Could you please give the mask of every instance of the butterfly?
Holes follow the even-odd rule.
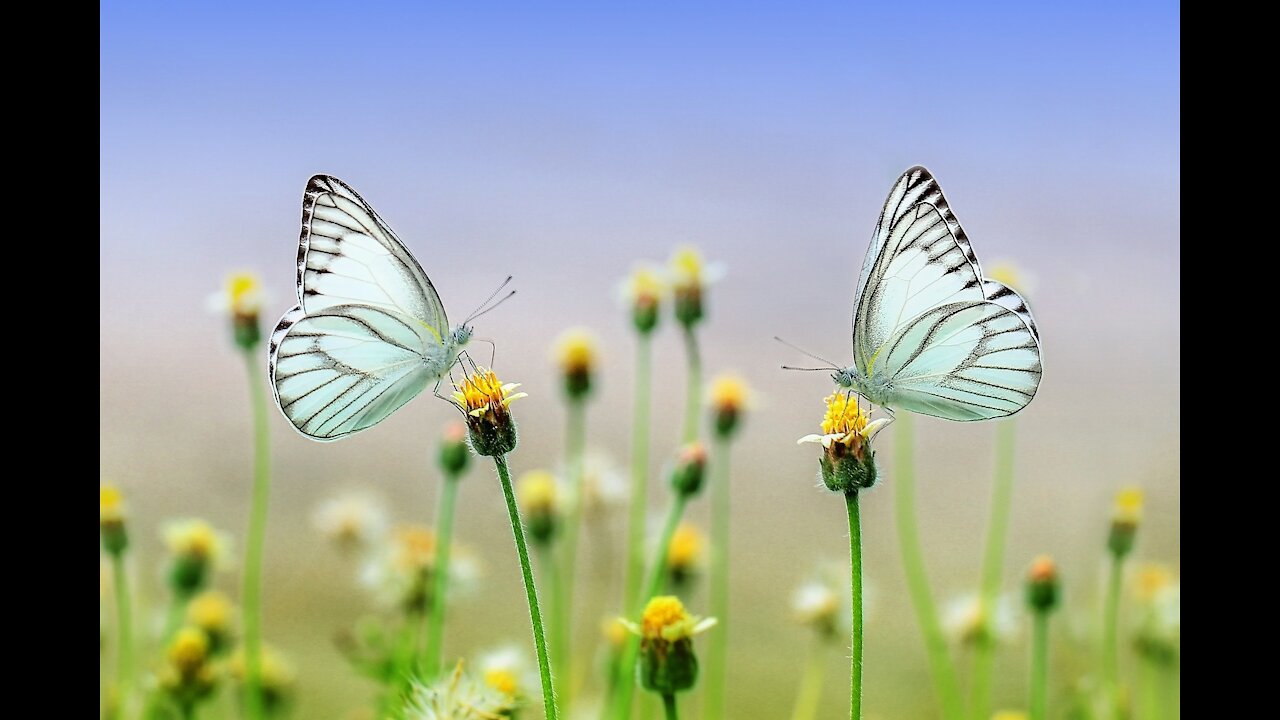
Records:
[[[1010,287],[983,276],[980,264],[933,175],[918,165],[905,171],[890,190],[862,267],[854,302],[852,366],[836,370],[832,377],[839,386],[857,391],[874,404],[959,421],[986,420],[1011,415],[1028,405],[1038,389],[1042,373],[1039,331],[1024,299]]]
[[[360,432],[382,421],[429,386],[441,382],[473,335],[469,322],[480,314],[479,310],[457,327],[450,328],[443,304],[426,273],[393,231],[355,190],[334,176],[314,175],[305,187],[297,268],[297,305],[282,316],[269,341],[269,375],[278,408],[300,433],[315,440],[332,441]]]

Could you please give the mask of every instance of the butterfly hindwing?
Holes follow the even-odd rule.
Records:
[[[361,305],[336,305],[308,313],[297,307],[284,316],[271,336],[269,374],[278,406],[299,431],[317,440],[335,440],[375,425],[422,391],[434,378],[428,373],[422,350],[432,338],[424,337],[422,326],[413,319],[387,309]]]
[[[947,303],[922,314],[896,332],[877,359],[873,372],[886,378],[891,389],[891,406],[953,420],[984,420],[1013,414],[1027,405],[1036,393],[1042,375],[1038,340],[1018,314],[999,304],[984,300]]]

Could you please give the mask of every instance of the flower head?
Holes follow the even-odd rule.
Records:
[[[125,524],[125,505],[123,495],[115,485],[102,485],[100,489],[100,529],[103,546],[111,555],[120,555],[127,547],[128,542]]]
[[[227,534],[217,530],[203,519],[186,519],[169,522],[163,527],[162,532],[171,556],[170,584],[179,596],[188,596],[203,588],[214,570],[224,567],[229,553],[230,540]]]
[[[291,702],[294,692],[296,680],[296,671],[286,656],[273,646],[264,643],[260,658],[260,676],[263,704],[267,717],[275,717]],[[247,675],[244,650],[241,646],[232,656],[228,665],[231,676],[240,683],[244,682]]]
[[[407,720],[501,720],[509,716],[515,707],[512,698],[477,680],[463,670],[463,665],[460,661],[452,673],[429,686],[415,681],[406,700],[403,717]]]
[[[602,621],[601,626],[601,634],[606,641],[610,649],[614,652],[619,652],[623,649],[630,631],[630,625],[627,621],[617,617],[609,617]]]
[[[1028,605],[1034,612],[1046,612],[1052,610],[1058,604],[1059,583],[1058,572],[1056,564],[1052,558],[1046,555],[1040,555],[1034,559],[1028,571],[1026,594]]]
[[[949,635],[955,640],[963,644],[976,644],[987,641],[1006,642],[1016,637],[1018,629],[1017,607],[1010,595],[1002,595],[998,597],[990,613],[985,611],[981,596],[977,593],[968,593],[952,599],[945,607],[943,613],[943,625]]]
[[[523,474],[516,480],[516,492],[524,522],[535,542],[546,543],[553,537],[558,528],[562,512],[558,479],[551,473],[544,470],[533,470]]]
[[[812,580],[799,587],[792,596],[792,604],[793,612],[798,622],[815,628],[821,635],[835,637],[841,599],[835,588],[823,580]]]
[[[649,265],[642,264],[636,266],[629,277],[624,282],[622,288],[623,299],[631,309],[633,322],[640,334],[648,334],[655,328],[658,320],[661,301],[667,290],[665,281],[660,271]]]
[[[707,451],[705,445],[697,440],[683,446],[678,452],[675,465],[671,475],[671,486],[679,494],[689,497],[696,495],[702,487],[705,476],[707,457]]]
[[[673,596],[660,596],[650,599],[643,612],[640,626],[627,624],[632,632],[641,636],[641,683],[646,689],[665,694],[691,689],[696,681],[698,668],[692,645],[692,637],[715,625],[715,618],[701,619],[688,613],[679,599]]]
[[[468,432],[466,424],[455,421],[447,424],[442,434],[440,450],[440,464],[447,477],[453,478],[461,476],[465,471],[470,460],[470,454],[466,444]]]
[[[823,434],[810,434],[799,439],[797,443],[819,443],[826,449],[820,461],[823,483],[832,491],[845,492],[870,487],[875,483],[877,475],[873,451],[870,444],[875,435],[891,421],[884,417],[871,422],[868,413],[863,411],[855,394],[845,391],[838,391],[825,398],[826,410],[821,426]]]
[[[216,654],[229,646],[234,608],[229,598],[222,591],[210,590],[201,593],[192,599],[187,608],[186,618],[189,625],[202,631],[208,640],[211,653]]]
[[[674,583],[678,586],[686,582],[695,571],[703,556],[706,540],[704,533],[693,523],[686,521],[681,523],[673,534],[668,547],[666,562],[667,571]]]
[[[1139,603],[1150,603],[1163,591],[1176,583],[1176,578],[1171,568],[1167,565],[1156,563],[1149,563],[1140,566],[1137,570],[1134,586],[1134,594]]]
[[[158,675],[160,688],[181,706],[190,706],[210,695],[218,680],[218,673],[211,659],[209,639],[201,629],[186,626],[178,631],[166,650],[165,662]]]
[[[342,551],[348,552],[369,547],[382,539],[386,532],[388,523],[386,508],[377,500],[364,492],[349,492],[327,499],[317,506],[313,514],[313,525]]]
[[[246,350],[254,348],[261,340],[259,317],[266,300],[266,296],[259,276],[250,272],[236,272],[226,278],[223,289],[209,298],[208,305],[212,311],[227,315],[231,320],[236,344]]]
[[[1168,666],[1175,665],[1179,656],[1180,642],[1180,584],[1170,576],[1165,583],[1154,589],[1150,596],[1141,603],[1138,629],[1135,639],[1135,646],[1139,653],[1156,663]]]
[[[514,449],[517,441],[516,426],[509,410],[510,403],[527,396],[526,392],[514,393],[519,384],[513,383],[502,383],[491,369],[477,368],[459,385],[455,384],[454,400],[457,406],[465,413],[471,446],[477,454],[488,456],[504,455]]]
[[[483,654],[477,660],[476,665],[485,684],[510,699],[513,703],[523,695],[523,688],[529,684],[530,667],[527,657],[521,649],[515,646],[505,646]]]
[[[717,279],[723,274],[719,266],[706,264],[698,250],[694,246],[685,245],[676,249],[669,263],[669,271],[675,298],[675,312],[677,320],[686,328],[690,328],[705,316],[703,295],[706,286]]]
[[[722,374],[713,379],[709,392],[709,404],[712,414],[716,431],[720,437],[727,438],[733,435],[740,423],[742,413],[750,405],[751,395],[748,385],[740,376],[732,374]]]
[[[1120,490],[1116,494],[1108,543],[1108,547],[1116,557],[1124,557],[1132,550],[1137,529],[1141,521],[1144,501],[1143,491],[1136,487],[1128,487]]]
[[[591,392],[592,379],[597,362],[598,352],[596,339],[590,332],[582,328],[573,328],[562,333],[555,343],[553,356],[563,375],[566,395],[572,400],[581,400]]]

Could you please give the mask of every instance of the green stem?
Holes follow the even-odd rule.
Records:
[[[993,623],[994,610],[1001,583],[1010,517],[1013,486],[1015,423],[1010,419],[996,424],[996,456],[990,515],[982,569],[980,603],[983,615],[983,630],[975,650],[969,720],[987,720],[989,711],[995,650]]]
[[[825,650],[826,646],[824,638],[820,636],[815,638],[810,650],[801,682],[791,720],[814,720],[817,716],[818,707],[820,703],[825,674],[826,662]]]
[[[851,720],[860,720],[862,716],[862,687],[864,644],[863,597],[862,547],[858,491],[854,489],[845,494],[848,513],[850,540],[851,582],[851,687],[850,716]]]
[[[904,411],[898,415],[895,424],[897,428],[895,440],[895,498],[896,522],[910,597],[924,638],[934,685],[946,720],[959,720],[964,717],[964,709],[954,667],[948,654],[947,643],[940,624],[929,585],[920,543],[915,510],[914,443],[913,417]]]
[[[709,638],[709,646],[703,717],[707,720],[719,720],[724,717],[725,707],[727,666],[730,659],[728,653],[729,607],[730,586],[729,582],[730,522],[730,443],[728,439],[717,435],[713,450],[711,486],[712,516],[712,543],[713,563],[710,581],[710,595],[711,615],[718,620],[717,632]]]
[[[270,449],[267,402],[261,358],[254,349],[244,352],[251,398],[254,432],[254,478],[242,589],[243,635],[246,674],[245,695],[247,716],[251,720],[261,720],[264,715],[261,681],[261,655],[262,649],[261,610],[262,568],[270,484]]]
[[[1118,620],[1123,574],[1123,556],[1112,552],[1106,603],[1104,612],[1103,667],[1103,681],[1108,702],[1107,717],[1119,717],[1119,679],[1118,675],[1119,661]]]
[[[699,423],[702,386],[701,375],[702,371],[700,353],[696,335],[692,326],[684,326],[684,334],[687,362],[687,376],[686,401],[683,436],[683,442],[687,444],[698,439],[699,435]]]
[[[553,547],[550,543],[535,542],[534,551],[537,555],[549,587],[550,642],[549,649],[553,674],[567,681],[566,664],[569,651],[568,642],[568,632],[569,618],[567,614],[564,590],[563,576],[555,558]],[[560,692],[563,693],[563,681]]]
[[[627,605],[639,597],[644,568],[644,542],[647,502],[647,481],[648,477],[652,358],[650,335],[641,333],[638,338],[637,348],[631,468],[631,488],[628,527],[628,550],[627,569],[624,586],[623,608],[629,612],[632,608]]]
[[[424,670],[426,679],[433,679],[439,674],[442,663],[443,645],[448,585],[450,573],[450,557],[459,475],[446,473],[443,478],[437,521],[437,541],[434,571],[434,589],[427,618],[427,633]]]
[[[1140,689],[1142,693],[1142,700],[1139,708],[1141,720],[1159,720],[1164,717],[1161,713],[1161,687],[1159,669],[1157,664],[1141,654],[1139,658],[1140,680]]]
[[[569,517],[567,518],[559,577],[552,580],[560,585],[560,600],[556,602],[556,611],[553,616],[553,653],[559,657],[555,665],[558,676],[564,679],[561,690],[563,702],[567,708],[571,700],[573,655],[572,650],[571,623],[579,540],[582,523],[585,495],[583,465],[586,424],[584,398],[569,399],[566,432],[566,456],[567,482],[573,494]]]
[[[1048,623],[1049,612],[1045,611],[1036,611],[1033,616],[1032,661],[1030,684],[1030,720],[1047,720],[1047,695],[1049,646]]]
[[[175,593],[166,612],[165,624],[162,629],[161,646],[167,647],[181,627],[192,595],[186,592]]]
[[[644,591],[637,601],[636,606],[642,611],[647,601],[658,593],[663,577],[666,558],[671,540],[684,512],[689,497],[679,492],[675,497],[669,510],[660,539],[643,585]],[[635,680],[635,666],[638,655],[640,642],[640,637],[632,634],[628,638],[618,669],[618,682],[615,705],[612,716],[620,720],[629,719]]]
[[[115,717],[128,718],[128,702],[132,698],[133,682],[133,639],[131,598],[128,587],[128,580],[123,551],[111,554],[117,621],[116,706],[118,711]]]
[[[678,720],[678,711],[675,693],[664,693],[663,700],[666,720]]]
[[[558,715],[547,647],[545,632],[535,584],[530,564],[527,546],[505,456],[497,455],[494,459],[506,502],[521,569],[531,620],[532,629],[538,660],[546,720],[557,720]]]

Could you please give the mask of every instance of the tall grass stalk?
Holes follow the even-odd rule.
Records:
[[[1033,631],[1031,655],[1030,698],[1030,720],[1046,720],[1048,716],[1047,711],[1048,664],[1049,660],[1049,612],[1036,610],[1033,614]]]
[[[1119,656],[1118,619],[1123,577],[1123,555],[1113,552],[1110,557],[1110,568],[1103,622],[1103,682],[1107,703],[1106,713],[1108,718],[1117,718],[1121,717],[1119,690]]]
[[[964,716],[963,703],[954,666],[948,654],[947,643],[940,624],[930,588],[920,543],[915,504],[914,441],[914,418],[910,413],[902,412],[895,419],[895,475],[892,479],[895,489],[896,520],[904,567],[911,599],[925,642],[932,678],[945,720],[961,720]]]
[[[649,445],[652,361],[652,347],[649,333],[639,333],[637,337],[635,390],[632,431],[631,486],[628,525],[627,554],[627,565],[622,606],[629,611],[634,608],[627,605],[639,597],[644,568],[644,543],[646,512],[648,503],[647,490],[649,467]]]
[[[243,637],[245,656],[245,700],[246,714],[249,720],[262,720],[264,713],[262,690],[262,634],[261,611],[262,569],[270,487],[271,462],[267,404],[262,360],[255,348],[244,350],[252,410],[254,433],[254,477],[242,589]]]
[[[826,660],[826,640],[819,635],[812,642],[805,665],[794,708],[790,720],[816,720],[825,678]]]
[[[994,608],[1001,584],[1011,510],[1014,472],[1015,424],[1011,418],[997,423],[996,432],[995,470],[980,587],[980,606],[982,614],[983,630],[976,645],[972,673],[969,720],[988,720],[996,643],[993,626]]]
[[[434,586],[430,607],[427,613],[426,644],[423,667],[426,678],[433,679],[439,674],[442,664],[443,642],[451,557],[451,546],[457,493],[461,475],[455,473],[445,472],[442,483],[441,496],[437,512],[437,541],[434,568]]]
[[[561,678],[567,681],[573,677],[572,626],[574,591],[576,583],[579,538],[584,515],[585,493],[583,468],[586,430],[585,397],[568,399],[566,438],[566,480],[572,494],[572,502],[566,523],[559,577],[551,582],[560,584],[560,599],[552,601],[556,604],[553,634],[554,640],[552,652],[560,657],[555,667]],[[567,708],[571,700],[572,682],[565,682],[562,686],[562,701]]]
[[[133,640],[131,596],[129,590],[127,571],[125,565],[124,552],[111,553],[115,605],[117,619],[116,638],[117,647],[116,674],[116,717],[128,718],[133,692]]]
[[[686,350],[687,372],[686,402],[682,443],[686,444],[698,439],[699,435],[702,389],[702,366],[699,346],[695,331],[692,326],[686,324],[683,329],[684,341]]]
[[[724,717],[729,657],[728,646],[730,587],[729,578],[730,512],[730,439],[716,432],[711,468],[712,534],[712,549],[713,563],[710,581],[710,595],[711,615],[717,619],[719,628],[710,638],[704,694],[704,720],[719,720]]]

